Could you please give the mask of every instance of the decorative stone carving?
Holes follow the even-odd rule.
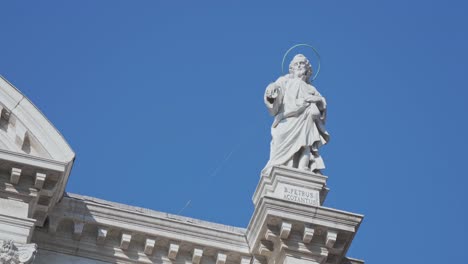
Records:
[[[222,252],[218,252],[216,260],[216,264],[225,264],[227,259],[227,255],[226,254]]]
[[[258,254],[262,255],[263,256],[270,257],[272,253],[274,250],[274,243],[271,241],[265,240],[261,240],[258,249]]]
[[[289,73],[279,78],[268,86],[265,92],[264,101],[271,115],[275,116],[271,129],[272,138],[270,154],[270,159],[265,167],[262,171],[262,175],[268,176],[273,166],[285,165],[296,168],[312,171],[318,173],[325,168],[323,161],[318,151],[320,147],[328,142],[329,136],[324,127],[326,114],[326,102],[324,97],[310,83],[310,77],[312,74],[312,68],[307,58],[303,54],[298,54],[292,60],[289,67]]]
[[[83,232],[84,224],[83,222],[75,222],[74,224],[73,239],[78,240],[81,238]]]
[[[248,256],[242,256],[241,259],[240,264],[250,264],[252,260],[252,257]]]
[[[156,241],[157,240],[148,238],[145,240],[144,253],[147,255],[152,255],[155,245]]]
[[[192,263],[197,264],[199,264],[204,252],[202,248],[194,248],[192,258]]]
[[[35,188],[40,189],[42,189],[43,188],[46,177],[46,174],[42,173],[38,173],[40,172],[36,173],[35,182],[34,184]]]
[[[303,233],[303,237],[302,239],[304,243],[310,243],[313,238],[315,230],[311,227],[306,224],[304,227]]]
[[[0,196],[8,200],[13,199],[28,204],[27,217],[23,220],[33,219],[35,226],[43,227],[50,211],[63,196],[65,188],[73,163],[75,154],[61,135],[31,101],[27,98],[9,82],[0,76],[0,171],[9,172],[9,180],[0,184]],[[7,236],[1,236],[6,240],[11,239],[16,242],[27,243],[30,236],[19,240],[7,232]]]
[[[326,184],[327,177],[312,172],[285,166],[275,166],[267,177],[261,177],[259,184],[253,197],[253,201],[255,205],[255,211],[246,233],[247,240],[253,254],[262,256],[268,264],[325,264],[343,264],[342,260],[345,258],[347,251],[364,216],[321,206],[328,191]],[[314,201],[309,203],[308,199]]]
[[[278,229],[274,226],[267,226],[267,229],[264,236],[265,240],[272,241],[272,242],[276,240],[278,236],[277,233],[280,232],[275,229]]]
[[[124,250],[127,250],[130,244],[132,238],[132,234],[123,232],[125,233],[122,233],[120,244],[120,248]]]
[[[96,241],[96,243],[102,245],[104,243],[108,233],[108,229],[106,228],[99,227],[98,230]]]
[[[338,233],[337,232],[332,230],[328,230],[327,232],[326,239],[325,243],[328,248],[332,248],[336,242]]]
[[[170,261],[182,261],[192,259],[192,263],[210,261],[214,262],[219,251],[227,255],[226,263],[240,263],[241,256],[251,256],[250,249],[245,236],[245,229],[208,222],[199,220],[106,201],[100,199],[72,194],[67,194],[49,215],[49,229],[43,228],[35,230],[33,241],[46,250],[66,254],[71,253],[62,250],[84,245],[73,255],[80,257],[95,259],[106,263],[112,259],[117,259],[123,263],[160,263],[159,260],[162,256],[164,264]],[[70,228],[70,220],[75,224],[85,222],[79,244],[74,238],[74,228]],[[129,233],[132,237],[127,249],[121,248],[122,233]],[[129,237],[124,238],[124,246]]]
[[[5,264],[25,264],[32,263],[33,260],[37,251],[37,244],[23,244],[15,243],[12,241],[6,241],[0,240],[0,263]]]
[[[292,228],[292,224],[288,222],[283,221],[281,225],[280,236],[282,239],[286,239],[288,238]]]
[[[19,182],[22,170],[18,168],[11,168],[10,182],[15,185]]]
[[[179,244],[177,243],[170,243],[168,253],[168,258],[172,260],[175,260],[177,256],[179,249]]]

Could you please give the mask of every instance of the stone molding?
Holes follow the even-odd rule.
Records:
[[[63,195],[63,186],[65,186],[72,164],[43,158],[21,153],[17,153],[7,150],[0,150],[0,160],[2,161],[0,167],[0,198],[18,200],[24,202],[29,207],[26,213],[27,217],[35,219],[38,226],[42,226],[49,212],[55,205]]]
[[[24,244],[16,243],[10,240],[8,241],[0,240],[0,263],[5,264],[28,264],[33,262],[35,255],[37,251],[37,244]]]
[[[226,263],[246,263],[246,259],[251,259],[250,251],[245,235],[245,229],[222,225],[203,221],[110,202],[88,197],[71,194],[66,196],[56,206],[49,215],[48,224],[42,228],[36,228],[33,239],[42,249],[104,261],[124,263],[154,263],[167,262],[184,257],[189,254],[195,262],[204,263],[204,259],[211,258],[221,264]],[[165,252],[161,261],[161,251]]]
[[[26,218],[18,217],[13,216],[9,215],[0,214],[0,232],[2,239],[11,240],[21,243],[25,243],[29,242],[33,234],[35,220]]]
[[[364,261],[362,260],[351,258],[345,258],[341,264],[364,264]]]
[[[364,216],[324,207],[317,207],[294,203],[275,198],[267,197],[263,197],[256,208],[246,234],[252,253],[261,255],[267,258],[278,258],[281,250],[286,249],[290,251],[295,250],[301,254],[316,255],[323,261],[326,259],[327,263],[339,263],[345,256]],[[289,231],[285,231],[284,226],[291,226]]]

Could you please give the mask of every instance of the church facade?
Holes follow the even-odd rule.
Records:
[[[269,175],[261,177],[252,200],[256,208],[246,229],[229,226],[112,202],[64,192],[76,155],[62,136],[32,102],[4,78],[0,79],[0,264],[21,263],[53,264],[58,263],[91,264],[120,263],[269,264],[356,264],[365,262],[347,256],[347,252],[363,219],[361,215],[322,206],[328,192],[326,176],[292,168],[280,166],[273,167]]]

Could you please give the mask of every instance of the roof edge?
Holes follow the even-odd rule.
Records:
[[[53,125],[41,111],[18,89],[0,74],[0,96],[1,102],[6,109],[25,125],[25,126],[33,135],[41,145],[49,154],[51,159],[62,162],[68,163],[73,161],[75,157],[75,153],[63,136]]]

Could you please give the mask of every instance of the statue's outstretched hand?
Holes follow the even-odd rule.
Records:
[[[273,83],[272,83],[268,85],[266,90],[265,95],[267,98],[271,98],[274,99],[278,97],[279,90],[280,88],[277,84]]]

